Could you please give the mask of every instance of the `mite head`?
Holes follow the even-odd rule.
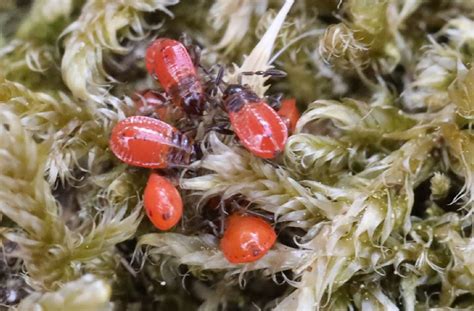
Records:
[[[202,115],[204,110],[204,100],[202,94],[196,92],[192,92],[183,97],[182,102],[182,106],[186,113],[194,115]]]

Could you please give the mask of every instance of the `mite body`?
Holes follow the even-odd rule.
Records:
[[[296,101],[293,97],[292,99],[285,99],[282,101],[280,109],[278,110],[278,114],[282,119],[286,125],[288,129],[288,132],[293,133],[296,127],[296,124],[300,117],[300,113],[296,105]]]
[[[238,264],[252,262],[257,260],[264,256],[274,244],[276,240],[276,234],[273,228],[266,221],[259,217],[239,214],[233,214],[226,219],[226,228],[223,236],[220,242],[220,247],[229,262]]]
[[[224,104],[229,116],[234,132],[239,138],[242,144],[255,155],[262,158],[273,158],[282,151],[286,142],[288,135],[288,130],[285,124],[277,113],[251,90],[241,85],[229,85],[224,93]]]
[[[175,40],[164,38],[159,38],[152,43],[148,48],[146,52],[146,66],[149,73],[158,79],[164,89],[171,97],[173,102],[184,109],[188,114],[202,114],[204,107],[204,93],[202,85],[198,77],[195,67],[189,54],[184,45],[180,42]]]
[[[183,203],[180,194],[174,185],[167,179],[155,173],[151,173],[144,192],[144,205],[146,213],[148,217],[155,227],[161,230],[167,230],[175,226],[181,218],[183,213]]]
[[[142,116],[135,116],[124,119],[113,128],[109,144],[112,151],[120,160],[130,165],[148,168],[163,168],[188,164],[194,151],[193,145],[186,135],[182,134],[174,127],[162,121],[153,118]]]

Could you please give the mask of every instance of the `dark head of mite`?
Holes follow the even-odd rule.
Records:
[[[223,94],[223,98],[226,109],[229,112],[237,112],[241,110],[244,105],[252,102],[256,102],[260,101],[259,97],[247,86],[236,84],[230,84],[225,90]]]
[[[204,102],[203,97],[201,93],[193,92],[186,94],[182,99],[182,106],[185,112],[189,114],[196,115],[202,115],[204,111]]]

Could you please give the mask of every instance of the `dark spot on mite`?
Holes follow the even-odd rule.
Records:
[[[224,92],[223,97],[225,104],[225,106],[228,112],[236,112],[240,111],[245,104],[253,102],[257,102],[261,100],[253,91],[246,87],[241,85],[235,84],[230,84]]]
[[[170,219],[172,215],[171,214],[170,212],[165,212],[167,213],[162,213],[161,215],[163,220],[165,220],[165,221]]]
[[[153,212],[151,211],[147,211],[147,214],[150,216],[148,217],[153,217]]]
[[[170,93],[173,99],[179,103],[185,111],[187,113],[193,115],[202,115],[204,110],[204,95],[201,88],[200,83],[197,76],[191,74],[183,77],[180,77],[178,82],[170,87],[169,93]]]

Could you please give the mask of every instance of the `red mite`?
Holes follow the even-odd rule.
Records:
[[[159,119],[166,122],[172,121],[174,119],[182,117],[182,110],[179,108],[174,106],[167,102],[163,95],[156,91],[152,90],[146,90],[137,94],[134,98],[135,106],[137,110],[137,114],[140,115],[157,117]]]
[[[220,247],[228,261],[232,263],[246,263],[255,261],[263,257],[274,244],[276,240],[276,234],[272,227],[264,220],[255,216],[236,214],[232,214],[226,221],[226,228],[223,236],[220,242]]]
[[[151,90],[146,90],[135,95],[134,100],[135,106],[139,115],[150,115],[154,113],[158,116],[161,121],[166,117],[168,105],[166,103],[166,99],[158,92]]]
[[[296,105],[296,100],[292,98],[293,99],[285,99],[282,101],[280,109],[278,111],[278,115],[280,116],[287,126],[289,132],[294,132],[295,128],[296,128],[296,124],[300,117],[300,113]]]
[[[183,108],[188,114],[202,114],[204,107],[204,93],[203,88],[199,79],[194,65],[188,52],[183,44],[175,40],[164,38],[159,38],[152,43],[147,49],[145,58],[147,71],[157,78],[164,89],[171,97],[174,103]]]
[[[255,155],[262,158],[273,158],[282,151],[286,142],[288,135],[288,130],[281,118],[277,113],[251,90],[241,85],[229,85],[224,94],[224,104],[229,115],[232,126],[235,133],[240,139],[242,144]]]
[[[185,135],[180,133],[177,129],[162,121],[153,118],[142,116],[132,116],[121,121],[113,128],[109,144],[112,151],[117,158],[130,165],[148,168],[164,168],[176,165],[188,164],[193,153],[193,146],[191,142]]]
[[[183,205],[181,197],[175,186],[167,179],[155,173],[152,173],[149,178],[144,193],[144,206],[148,217],[155,227],[161,230],[168,230],[177,224],[181,218],[183,213]]]

